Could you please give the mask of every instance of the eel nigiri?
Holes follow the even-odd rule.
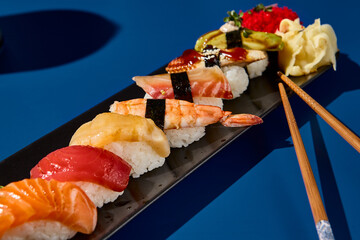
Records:
[[[163,165],[166,157],[170,154],[170,147],[167,139],[163,131],[154,124],[153,120],[142,117],[131,115],[122,115],[115,113],[103,113],[98,115],[91,121],[80,126],[71,138],[70,145],[87,145],[106,149],[114,153],[130,164],[132,168],[131,173],[132,177],[137,177],[146,172]]]
[[[240,94],[246,90],[249,80],[262,75],[262,74],[266,69],[269,63],[268,55],[265,51],[255,50],[247,50],[241,47],[237,47],[226,49],[221,49],[208,44],[201,52],[190,49],[185,51],[180,57],[174,59],[167,65],[166,70],[170,73],[177,73],[201,67],[210,67],[216,65],[220,67],[230,84],[234,98],[240,96]],[[237,74],[232,74],[235,70]]]
[[[82,188],[97,207],[101,207],[106,203],[114,201],[121,195],[128,184],[131,167],[129,164],[118,156],[111,152],[103,149],[89,146],[68,146],[52,152],[42,159],[30,172],[31,178],[40,178],[48,180],[53,179],[63,182],[67,181],[72,182]]]
[[[89,234],[95,229],[97,218],[97,211],[95,206],[85,193],[77,186],[71,183],[64,182],[60,182],[53,180],[48,181],[39,178],[37,179],[25,179],[21,181],[11,183],[0,189],[0,239],[67,239],[73,237],[78,232]]]
[[[169,73],[175,73],[187,71],[198,68],[210,67],[216,65],[220,67],[231,65],[235,65],[244,66],[247,64],[264,59],[266,58],[266,54],[262,51],[256,50],[248,50],[238,47],[233,48],[229,49],[222,49],[214,48],[211,46],[207,46],[201,53],[196,51],[192,49],[185,50],[181,56],[174,59],[167,65],[166,70]]]

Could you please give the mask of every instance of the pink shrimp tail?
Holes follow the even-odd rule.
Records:
[[[230,112],[225,111],[227,112],[224,112],[224,117],[220,120],[221,124],[227,127],[243,127],[255,125],[263,123],[263,119],[255,115],[249,114],[240,114],[230,115],[232,113]]]

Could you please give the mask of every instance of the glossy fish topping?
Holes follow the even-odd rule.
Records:
[[[118,156],[109,151],[99,148],[88,146],[74,146],[76,145],[62,148],[50,153],[39,162],[30,172],[31,178],[54,179],[62,182],[69,181],[85,181],[97,184],[118,192],[124,191],[128,184],[131,167],[128,163]]]
[[[209,68],[196,68],[187,72],[187,74],[191,89],[192,97],[211,97],[227,99],[232,99],[233,97],[231,90],[230,85],[224,74],[218,66],[216,66]],[[171,80],[170,74],[158,74],[160,75],[144,76],[135,76],[133,79],[139,87],[140,87],[154,99],[162,99],[175,98],[174,91]]]

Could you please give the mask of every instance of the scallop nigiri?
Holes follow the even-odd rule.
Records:
[[[82,188],[97,207],[101,207],[106,203],[114,201],[121,195],[128,184],[131,167],[128,163],[118,156],[111,152],[103,149],[89,146],[68,146],[52,152],[42,159],[30,172],[31,178],[54,179],[62,182],[67,181],[72,182]]]
[[[70,145],[87,145],[106,149],[114,153],[119,156],[130,164],[132,168],[131,173],[132,177],[138,177],[146,172],[163,165],[166,157],[170,154],[170,147],[167,139],[164,133],[160,128],[156,126],[153,120],[138,116],[130,115],[122,115],[115,113],[103,113],[98,115],[91,121],[80,126],[71,138]]]
[[[77,186],[71,183],[64,182],[60,182],[53,180],[49,181],[38,178],[39,179],[25,179],[21,181],[11,183],[0,189],[0,239],[67,239],[72,237],[78,232],[89,234],[95,229],[97,218],[97,211],[95,206],[85,193]]]

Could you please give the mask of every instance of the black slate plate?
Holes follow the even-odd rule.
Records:
[[[147,173],[136,179],[131,179],[129,184],[123,195],[114,202],[106,205],[98,211],[98,222],[95,231],[90,235],[77,234],[73,239],[103,239],[110,236],[163,194],[236,138],[250,128],[227,128],[216,124],[206,127],[206,134],[201,140],[181,149],[173,149],[164,166]],[[20,151],[9,157],[0,163],[0,186],[29,177],[29,171],[41,159],[49,153],[57,149],[67,146],[74,132],[84,123],[93,119],[97,114],[108,111],[109,107],[115,100],[119,101],[142,97],[144,96],[143,90],[133,84],[50,133],[36,141]],[[279,80],[276,73],[277,68],[275,63],[266,70],[262,76],[251,80],[247,91],[238,99],[224,101],[224,110],[228,110],[234,113],[251,113],[263,118],[281,103],[277,84]],[[317,73],[291,79],[300,86],[304,87],[330,68],[330,66],[320,68]],[[165,72],[164,67],[157,70],[153,74]],[[289,95],[293,93],[288,90]]]

